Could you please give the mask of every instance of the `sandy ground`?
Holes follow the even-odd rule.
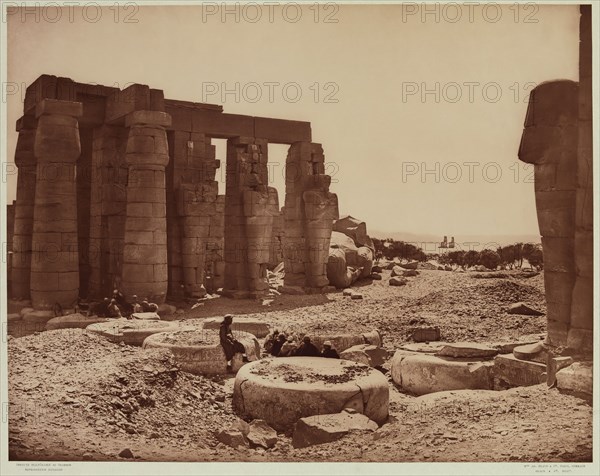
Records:
[[[390,381],[390,421],[374,433],[353,433],[336,442],[302,449],[293,449],[289,435],[281,435],[275,448],[234,450],[216,441],[214,432],[230,426],[236,418],[231,409],[233,377],[208,379],[180,372],[168,352],[113,344],[83,330],[67,329],[9,339],[9,447],[12,460],[122,460],[117,454],[129,447],[137,461],[502,461],[592,461],[592,409],[588,402],[540,385],[503,391],[454,391],[415,397],[402,394]],[[473,279],[474,273],[423,271],[402,288],[388,286],[389,271],[384,272],[384,280],[356,287],[365,297],[354,301],[338,292],[323,296],[279,296],[267,307],[260,302],[220,298],[179,316],[199,325],[198,319],[227,313],[253,315],[278,327],[313,333],[355,332],[377,328],[384,334],[384,347],[392,351],[401,343],[410,341],[410,329],[416,325],[438,325],[444,340],[487,342],[544,332],[545,316],[533,317],[506,314],[507,306],[520,300],[544,312],[543,278]]]

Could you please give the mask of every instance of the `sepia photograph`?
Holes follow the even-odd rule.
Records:
[[[0,444],[1,474],[129,475],[229,474],[352,475],[383,474],[599,475],[598,433],[598,213],[599,4],[595,1],[395,2],[125,0],[1,2],[1,266],[0,281],[2,422]]]

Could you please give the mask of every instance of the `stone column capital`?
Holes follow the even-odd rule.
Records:
[[[125,121],[126,127],[138,126],[163,127],[170,127],[172,118],[168,113],[159,111],[139,110],[127,115]]]

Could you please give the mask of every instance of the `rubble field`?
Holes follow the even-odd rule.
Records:
[[[352,432],[337,441],[303,448],[293,448],[290,435],[280,433],[273,448],[251,447],[232,448],[216,440],[216,433],[239,422],[232,409],[233,375],[202,377],[181,371],[169,351],[113,343],[84,329],[61,329],[8,339],[9,396],[9,448],[11,460],[133,461],[412,461],[482,461],[592,461],[592,408],[588,401],[562,393],[543,384],[501,391],[467,390],[435,393],[416,398],[399,392],[390,379],[388,362],[383,366],[390,385],[389,421],[375,431]],[[208,300],[204,305],[170,317],[201,328],[203,319],[231,313],[265,320],[275,327],[312,335],[363,332],[378,328],[383,336],[383,346],[391,355],[402,344],[411,342],[412,329],[417,326],[439,326],[443,342],[494,342],[544,332],[546,323],[543,275],[523,279],[518,274],[474,280],[472,273],[419,270],[419,276],[409,278],[406,286],[394,287],[388,285],[389,271],[383,271],[383,280],[355,285],[364,296],[360,301],[343,295],[342,291],[325,295],[277,296],[267,305],[260,301],[221,298]],[[538,316],[508,314],[509,305],[520,301],[545,314]]]

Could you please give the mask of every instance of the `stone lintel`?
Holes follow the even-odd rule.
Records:
[[[126,127],[130,127],[133,125],[146,125],[168,127],[171,125],[171,116],[167,113],[158,111],[140,110],[139,111],[135,111],[127,115],[125,121]]]
[[[38,118],[42,115],[48,114],[59,115],[63,115],[75,117],[79,117],[83,115],[83,105],[81,102],[67,101],[52,99],[44,99],[38,103],[36,107],[36,118]]]

